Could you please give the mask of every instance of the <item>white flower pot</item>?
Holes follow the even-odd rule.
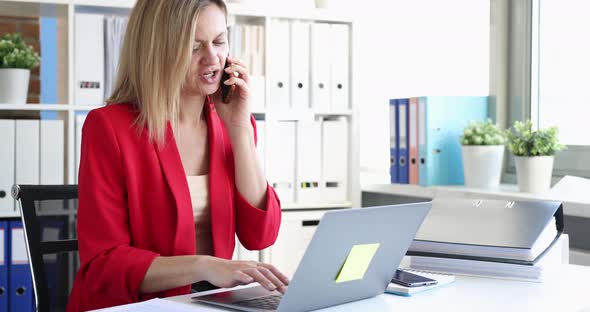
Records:
[[[9,104],[26,104],[27,100],[28,89],[30,73],[30,70],[24,69],[2,68],[0,70],[0,103]]]
[[[516,169],[517,173],[517,180],[520,192],[537,193],[546,193],[550,188],[553,166],[554,160],[554,156],[545,156],[523,157],[515,156]]]
[[[465,183],[466,187],[481,188],[497,188],[500,183],[504,153],[504,145],[464,145],[462,149],[463,164]]]

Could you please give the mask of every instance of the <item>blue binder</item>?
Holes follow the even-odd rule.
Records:
[[[9,311],[22,311],[20,312],[34,311],[33,288],[32,279],[25,242],[22,222],[18,221],[10,221],[10,241],[9,281]]]
[[[459,140],[464,128],[468,125],[469,121],[481,121],[487,119],[488,109],[488,96],[429,96],[419,98],[419,119],[426,121],[419,125],[419,131],[425,131],[424,142],[419,141],[419,152],[420,162],[419,167],[420,185],[426,186],[435,185],[463,185],[464,181],[461,148]]]
[[[9,295],[8,291],[9,287],[8,280],[8,248],[9,244],[8,235],[9,230],[8,226],[8,222],[4,221],[0,221],[0,286],[0,311],[8,311],[8,299]]]
[[[397,99],[397,120],[396,124],[397,128],[397,136],[398,158],[398,182],[401,184],[408,184],[409,182],[409,134],[409,98]]]
[[[390,177],[391,183],[398,183],[398,167],[397,163],[398,159],[397,138],[397,99],[389,99],[389,123],[390,153]]]

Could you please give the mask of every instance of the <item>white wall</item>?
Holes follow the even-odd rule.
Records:
[[[355,101],[360,107],[360,151],[361,185],[380,183],[389,183],[389,171],[388,102],[389,98],[428,95],[488,95],[489,83],[489,0],[414,0],[410,1],[396,0],[373,0],[371,7],[364,2],[359,8],[360,0],[354,6],[351,0],[338,3],[353,11],[359,22],[355,23],[354,51],[354,81]]]

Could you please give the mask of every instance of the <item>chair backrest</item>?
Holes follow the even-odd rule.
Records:
[[[77,185],[13,185],[12,196],[17,200],[25,233],[27,251],[31,268],[37,311],[65,311],[74,276],[79,264],[78,251],[78,243],[76,237],[75,223],[77,210],[77,200],[78,196]]]

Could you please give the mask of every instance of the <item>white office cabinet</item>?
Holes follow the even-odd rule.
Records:
[[[14,212],[15,208],[15,203],[11,195],[11,189],[15,179],[15,120],[7,120],[0,120],[0,173],[0,214],[9,214]]]
[[[290,43],[289,36],[290,30],[289,21],[273,19],[269,23],[267,31],[268,35],[268,68],[269,90],[269,98],[266,107],[270,110],[276,110],[280,111],[290,109],[290,95],[289,91],[290,79],[290,71],[289,67],[290,61]]]
[[[320,112],[329,112],[331,108],[331,90],[330,86],[331,82],[330,76],[331,72],[332,55],[334,47],[330,38],[331,32],[331,28],[330,24],[324,23],[313,23],[311,29],[311,101],[313,109]]]
[[[330,84],[331,92],[331,111],[339,111],[349,109],[349,26],[345,24],[335,24],[331,26],[331,32],[333,40],[333,53],[331,67],[331,80]]]
[[[275,243],[272,247],[265,251],[263,260],[272,264],[285,274],[291,277],[295,272],[297,267],[303,256],[308,245],[309,245],[321,218],[325,212],[324,210],[317,210],[315,211],[292,211],[283,213],[282,218],[280,231],[277,239]]]
[[[358,110],[352,98],[350,71],[339,74],[338,70],[350,69],[352,65],[350,50],[353,42],[354,25],[352,17],[328,10],[293,10],[280,6],[262,6],[251,2],[228,3],[230,34],[230,48],[245,62],[249,63],[251,100],[250,107],[258,121],[259,137],[257,152],[266,177],[277,188],[283,210],[298,209],[346,208],[360,205],[358,150],[359,127]],[[24,169],[37,172],[36,179],[41,183],[49,183],[47,179],[61,180],[58,173],[46,173],[43,169],[63,171],[63,183],[77,184],[80,153],[81,131],[85,114],[92,109],[102,107],[106,88],[105,74],[111,79],[115,67],[108,54],[114,37],[103,22],[111,16],[127,17],[136,1],[129,0],[10,0],[0,0],[0,12],[7,16],[39,16],[39,3],[44,9],[42,14],[56,19],[56,58],[42,60],[41,71],[57,67],[57,104],[29,105],[2,103],[0,110],[23,111],[58,111],[57,119],[63,122],[64,168],[46,166],[52,160],[42,155],[56,151],[48,148],[53,144],[46,144],[41,133],[36,165]],[[345,131],[349,152],[346,163],[336,159],[338,171],[350,179],[345,189],[345,200],[336,202],[310,189],[297,189],[298,182],[313,182],[319,178],[321,187],[324,158],[318,160],[318,141],[322,141],[315,122],[344,118],[348,127]],[[331,93],[338,98],[331,76],[342,78],[344,94],[348,96],[348,105],[333,104]],[[291,123],[291,130],[287,136],[272,130],[272,125],[279,122]],[[14,175],[7,171],[0,182],[14,184]],[[241,26],[240,36],[234,38],[231,30],[234,25]],[[0,157],[15,157],[3,148]],[[348,31],[347,36],[334,30],[343,27]],[[12,207],[13,200],[7,192],[6,198]],[[323,154],[323,144],[319,153]],[[47,65],[51,61],[56,63]]]
[[[310,106],[310,96],[309,92],[310,88],[310,24],[306,22],[292,21],[290,29],[290,47],[291,45],[290,70],[291,74],[290,85],[291,104],[293,109],[298,110],[308,110]]]

